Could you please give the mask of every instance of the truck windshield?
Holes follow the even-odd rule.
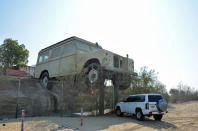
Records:
[[[161,99],[163,99],[161,95],[148,95],[149,102],[156,102],[160,100]]]

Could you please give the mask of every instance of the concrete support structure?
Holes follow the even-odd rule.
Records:
[[[104,81],[105,81],[104,70],[101,68],[100,67],[99,74],[99,86],[98,84],[99,88],[98,86],[99,90],[99,115],[103,115],[104,113],[104,98],[105,94],[104,89],[105,88]]]
[[[101,84],[100,90],[99,103],[99,115],[103,115],[104,113],[104,82],[102,86]]]
[[[113,90],[114,95],[113,93],[114,99],[113,105],[114,103],[113,107],[114,105],[114,109],[115,111],[115,106],[118,101],[118,96],[119,98],[118,92],[119,86],[117,80],[114,80],[113,82],[114,92]]]

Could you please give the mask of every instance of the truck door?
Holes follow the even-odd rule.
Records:
[[[70,74],[72,74],[76,72],[75,58],[76,56],[75,57],[75,52],[76,48],[74,43],[71,42],[67,44],[65,46],[64,44],[63,50],[63,54],[61,59],[60,68],[60,74],[64,76]]]
[[[58,76],[59,75],[60,63],[60,58],[62,54],[62,52],[61,47],[56,47],[58,48],[54,48],[52,51],[51,58],[49,64],[49,71],[51,76]]]

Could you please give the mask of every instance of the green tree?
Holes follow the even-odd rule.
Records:
[[[162,95],[167,101],[169,100],[169,96],[166,89],[166,86],[157,79],[158,72],[157,74],[154,69],[149,70],[148,67],[145,66],[141,68],[139,74],[138,72],[138,76],[132,76],[131,83],[132,86],[126,90],[125,90],[123,94],[126,94],[126,96],[133,94],[141,94],[154,93],[158,93]]]
[[[157,81],[157,72],[156,74],[155,70],[148,70],[148,67],[145,66],[141,68],[139,74],[138,72],[138,76],[133,76],[132,81],[132,89],[134,93],[150,93],[154,91],[154,89],[155,91],[154,86]]]
[[[21,66],[25,66],[28,62],[29,51],[26,49],[24,44],[19,45],[18,41],[17,40],[13,40],[9,38],[10,39],[5,39],[2,45],[0,45],[0,61],[1,65],[4,69],[4,71],[8,68],[19,68]]]

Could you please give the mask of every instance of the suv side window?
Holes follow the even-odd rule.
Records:
[[[127,102],[135,102],[136,98],[136,96],[130,96],[127,98]]]
[[[128,97],[126,101],[126,102],[130,102],[131,101],[131,97]]]
[[[145,100],[145,96],[143,95],[138,95],[140,96],[135,96],[137,97],[136,102],[144,102]]]

